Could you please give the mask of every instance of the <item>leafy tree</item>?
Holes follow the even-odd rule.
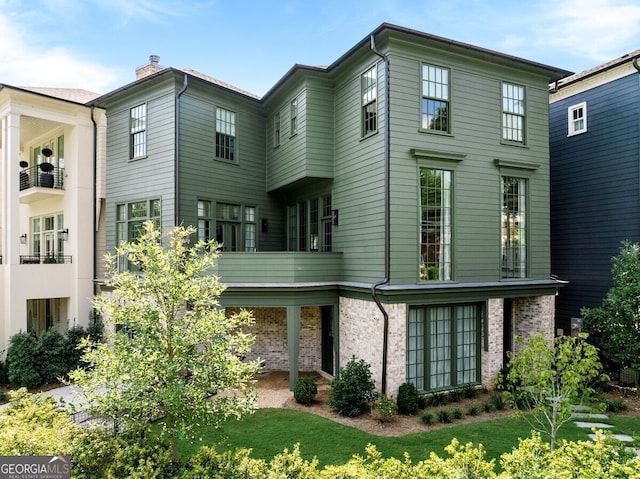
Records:
[[[623,367],[628,367],[640,369],[640,247],[638,243],[623,242],[620,253],[612,259],[612,278],[613,284],[603,301],[601,306],[596,308],[584,308],[581,312],[583,319],[582,331],[589,334],[589,341],[600,350],[602,361],[609,370],[617,370]]]
[[[95,298],[95,305],[105,324],[105,342],[93,345],[86,341],[84,359],[88,367],[72,372],[71,379],[81,387],[91,410],[125,425],[142,426],[152,418],[165,417],[163,433],[169,438],[174,459],[178,437],[189,436],[189,426],[205,423],[217,426],[230,416],[239,417],[253,411],[255,399],[252,377],[259,369],[259,362],[244,362],[243,358],[253,341],[253,337],[242,330],[254,322],[247,310],[228,317],[218,307],[218,299],[224,288],[211,270],[217,257],[215,241],[199,241],[190,247],[189,236],[195,232],[194,228],[175,227],[163,236],[151,222],[146,222],[137,243],[123,243],[116,252],[140,271],[118,271],[116,259],[112,254],[107,256],[108,274],[107,287],[114,289]]]
[[[516,355],[509,353],[508,381],[519,386],[517,390],[508,390],[504,393],[514,406],[529,413],[524,416],[536,431],[549,436],[552,451],[555,445],[557,430],[572,417],[572,405],[581,402],[593,393],[591,382],[602,377],[602,366],[599,361],[597,349],[587,342],[584,334],[576,337],[564,336],[556,337],[552,344],[541,333],[525,342],[519,337],[520,352]]]

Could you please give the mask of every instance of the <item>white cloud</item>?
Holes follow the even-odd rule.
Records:
[[[117,72],[98,63],[78,58],[74,53],[64,48],[47,45],[45,36],[36,37],[27,35],[26,31],[17,24],[12,22],[10,17],[0,13],[0,30],[4,39],[0,43],[0,82],[16,86],[37,86],[52,87],[81,88],[99,93],[104,93],[110,90],[114,82],[119,76]]]
[[[568,54],[589,58],[597,62],[604,62],[640,47],[637,43],[640,35],[640,5],[635,1],[623,0],[565,0],[561,2],[553,2],[553,6],[547,3],[546,22],[537,29],[540,36],[536,42],[548,48],[557,48],[565,50]]]

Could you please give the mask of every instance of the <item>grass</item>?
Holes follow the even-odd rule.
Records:
[[[200,431],[202,440],[194,444],[182,443],[179,452],[184,458],[193,453],[202,445],[214,445],[219,450],[242,448],[253,449],[252,457],[270,460],[286,448],[290,450],[299,442],[302,456],[310,461],[314,456],[319,460],[320,466],[345,463],[355,454],[364,455],[366,444],[374,444],[384,456],[402,458],[407,451],[414,462],[426,459],[431,451],[445,458],[444,447],[455,437],[462,443],[484,444],[488,460],[495,458],[497,463],[502,453],[509,452],[518,445],[518,439],[530,437],[531,429],[526,420],[509,417],[447,427],[398,437],[376,436],[352,427],[345,426],[324,418],[299,410],[279,409],[261,409],[240,421],[229,421],[221,431],[206,427]],[[640,435],[640,418],[621,416],[611,416],[608,421],[615,426],[615,433],[634,435]],[[586,440],[588,432],[569,422],[560,429],[558,438],[571,441]]]

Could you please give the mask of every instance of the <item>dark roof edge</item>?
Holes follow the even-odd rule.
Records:
[[[562,79],[555,83],[550,85],[551,89],[555,88],[556,90],[587,79],[615,68],[626,63],[636,61],[640,58],[640,49],[633,51],[625,54],[615,59],[597,66]]]
[[[507,60],[525,64],[531,67],[548,71],[554,77],[563,78],[573,74],[573,72],[507,54],[465,43],[454,40],[388,23],[382,23],[381,25],[327,67],[317,67],[298,64],[294,65],[273,87],[269,89],[261,99],[263,102],[278,89],[281,85],[298,71],[303,70],[314,72],[327,72],[333,70],[357,51],[370,43],[371,36],[375,37],[387,30],[416,36],[428,40],[474,51],[480,53],[501,58]]]

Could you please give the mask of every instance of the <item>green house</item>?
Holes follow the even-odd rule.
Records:
[[[353,356],[368,361],[381,392],[396,395],[398,387],[409,380],[424,392],[483,384],[491,388],[516,335],[553,334],[555,295],[562,284],[550,277],[548,84],[570,72],[473,46],[384,23],[328,67],[293,66],[262,99],[193,70],[161,67],[157,56],[137,71],[137,80],[97,99],[94,104],[106,110],[106,202],[103,212],[108,250],[121,241],[134,239],[141,221],[152,218],[165,227],[181,224],[195,225],[201,238],[215,238],[224,245],[216,268],[227,289],[220,300],[224,309],[247,308],[254,312],[256,341],[251,355],[263,359],[266,369],[290,371],[290,386],[294,385],[299,371],[314,370],[333,375]]]

